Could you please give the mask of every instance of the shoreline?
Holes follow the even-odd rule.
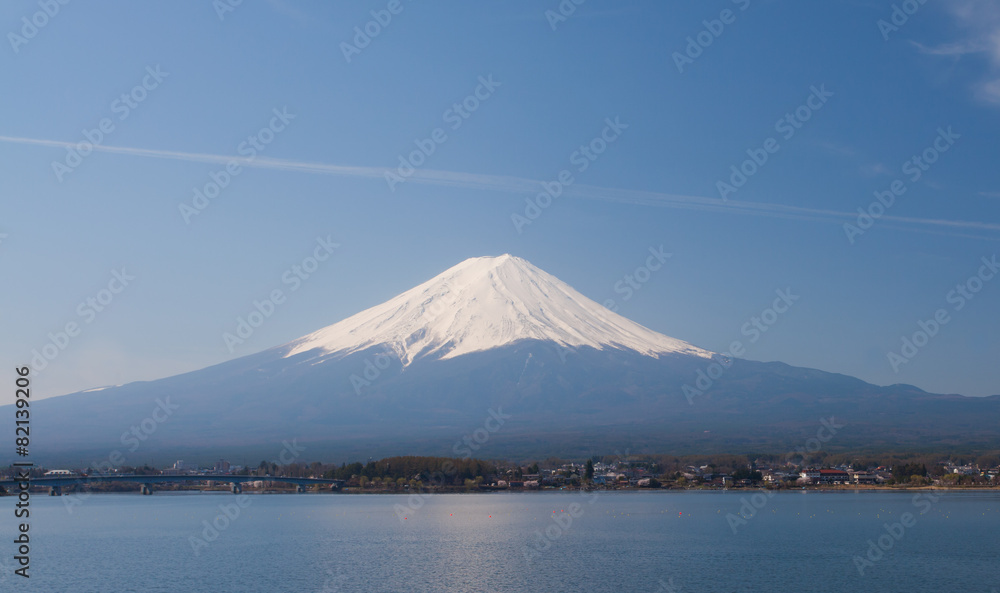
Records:
[[[515,494],[553,494],[594,493],[632,494],[643,493],[690,493],[694,492],[717,493],[730,493],[734,494],[765,491],[776,493],[833,492],[853,493],[868,492],[876,493],[891,492],[924,492],[929,491],[952,492],[1000,492],[1000,487],[937,487],[933,486],[913,487],[881,487],[877,486],[855,487],[832,487],[783,488],[777,489],[762,487],[718,488],[664,488],[576,489],[557,488],[531,489],[475,490],[471,491],[457,490],[403,492],[385,491],[365,491],[350,489],[338,491],[322,490],[299,493],[292,490],[245,490],[240,494],[268,495],[301,494],[347,495],[424,496],[443,494],[464,495]],[[219,494],[232,495],[227,489],[193,489],[168,489],[155,491],[161,494],[183,493],[200,494]],[[94,490],[79,492],[65,492],[60,496],[71,496],[75,494],[135,494],[139,491],[123,490],[102,491]],[[47,492],[40,490],[33,495],[48,496]],[[17,496],[9,493],[0,493],[0,497]]]

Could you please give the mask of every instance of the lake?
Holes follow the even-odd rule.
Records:
[[[723,492],[665,492],[529,493],[417,496],[321,494],[244,495],[241,499],[229,493],[98,494],[83,498],[32,496],[30,580],[13,575],[14,497],[1,498],[0,591],[99,593],[133,592],[394,592],[571,591],[604,592],[661,591],[716,592],[771,591],[918,591],[951,590],[997,593],[996,565],[1000,554],[1000,492],[784,492],[771,496],[751,490]]]

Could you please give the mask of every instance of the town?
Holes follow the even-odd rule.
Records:
[[[347,493],[404,493],[417,491],[470,492],[594,489],[613,490],[636,489],[731,489],[750,488],[787,489],[965,487],[982,488],[997,487],[1000,459],[997,455],[981,455],[974,459],[896,460],[883,464],[867,459],[819,464],[779,462],[764,456],[717,455],[701,458],[705,463],[691,462],[695,458],[649,455],[592,457],[581,462],[554,458],[522,464],[499,461],[408,456],[392,457],[376,461],[335,464],[261,461],[256,467],[237,466],[222,458],[210,465],[188,464],[179,459],[169,467],[120,467],[101,472],[91,468],[63,469],[36,468],[31,471],[31,479],[77,476],[82,480],[58,492],[91,491],[135,491],[135,483],[115,482],[113,476],[167,476],[191,478],[158,485],[160,490],[188,490],[225,489],[225,481],[218,476],[239,476],[242,487],[252,491],[283,492],[295,487],[277,478],[336,480],[338,486],[332,490]],[[4,470],[4,479],[16,475],[13,467]],[[85,477],[102,476],[100,482],[89,483]],[[316,484],[311,490],[327,490]],[[213,475],[214,480],[198,479]]]

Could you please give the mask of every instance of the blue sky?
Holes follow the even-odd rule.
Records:
[[[223,12],[223,2],[98,3],[17,1],[0,6],[2,80],[0,266],[2,276],[0,357],[9,371],[46,347],[57,354],[34,374],[35,398],[193,370],[284,343],[387,299],[469,257],[510,253],[526,258],[599,302],[614,298],[619,312],[658,331],[719,352],[742,339],[748,358],[844,372],[878,384],[909,383],[931,391],[977,395],[1000,394],[998,293],[980,259],[994,256],[1000,236],[1000,11],[993,2],[897,3],[875,1],[807,3],[755,0],[688,3],[567,1],[559,2],[307,2],[248,0]],[[288,297],[245,342],[229,349],[221,337],[276,288]],[[340,244],[293,292],[282,275],[315,252],[318,237]],[[800,297],[752,343],[743,328],[771,306],[780,288]],[[573,179],[527,225],[513,222],[565,169]],[[627,297],[620,285],[659,247],[673,256]],[[948,319],[895,370],[891,358],[940,309]],[[214,177],[226,186],[197,209],[194,190],[211,184]],[[69,152],[100,133],[97,149],[76,161]],[[903,190],[881,211],[873,193],[892,189]],[[977,290],[969,300],[949,293],[960,284]],[[750,173],[733,192],[732,166]],[[858,207],[880,216],[859,225]],[[79,331],[67,340],[58,335],[72,322]],[[921,168],[908,160],[922,155],[935,161]],[[225,183],[227,161],[241,164]]]

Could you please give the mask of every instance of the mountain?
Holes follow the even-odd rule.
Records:
[[[76,465],[94,465],[117,453],[126,464],[182,458],[193,462],[227,456],[239,462],[276,458],[286,442],[295,442],[306,459],[352,459],[395,454],[475,455],[482,457],[579,456],[617,451],[694,452],[792,451],[808,446],[826,424],[838,427],[821,444],[826,451],[853,448],[997,448],[995,421],[1000,411],[1000,396],[984,398],[929,394],[911,386],[878,387],[850,377],[780,364],[729,359],[642,326],[612,312],[521,258],[504,255],[469,259],[397,297],[287,344],[187,374],[46,399],[33,403],[33,452],[38,460],[53,459]],[[14,406],[4,406],[1,413],[13,420]]]
[[[590,347],[601,350],[606,348],[628,350],[645,355],[683,354],[709,358],[714,354],[653,331],[631,321],[590,300],[568,285],[520,258],[506,254],[498,257],[482,257],[468,259],[434,278],[384,303],[290,343],[285,358],[312,351],[316,359],[331,355],[340,357],[372,347],[388,345],[405,367],[417,359],[429,357],[447,359],[506,346],[525,340],[547,342],[562,348]]]

